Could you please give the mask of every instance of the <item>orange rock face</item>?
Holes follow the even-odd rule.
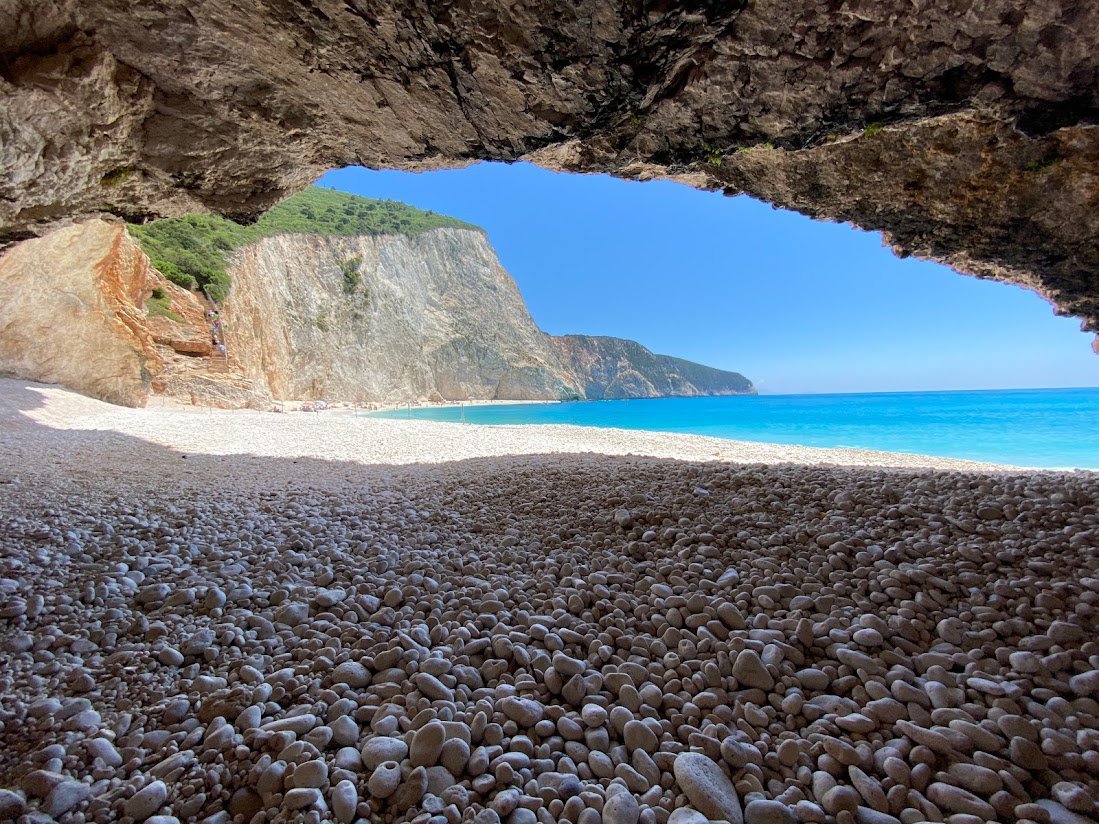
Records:
[[[165,280],[121,225],[92,220],[19,244],[0,256],[0,285],[6,297],[0,308],[0,371],[43,382],[61,384],[100,399],[128,406],[144,406],[152,392],[191,402],[225,406],[243,406],[255,402],[250,383],[240,378],[229,358],[214,356],[203,299]],[[148,314],[148,303],[155,289],[164,291],[172,317]]]

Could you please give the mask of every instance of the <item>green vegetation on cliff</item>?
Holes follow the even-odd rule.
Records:
[[[229,278],[226,270],[230,255],[234,250],[269,236],[289,233],[351,236],[395,234],[416,235],[435,228],[461,228],[481,231],[479,227],[447,216],[420,210],[398,201],[369,199],[334,190],[312,186],[272,208],[251,225],[243,225],[213,215],[194,215],[129,226],[129,231],[161,273],[177,285],[193,290],[202,289],[213,301],[222,301],[228,292]]]

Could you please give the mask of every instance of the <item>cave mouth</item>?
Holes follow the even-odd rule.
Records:
[[[897,256],[882,235],[839,222],[816,220],[745,195],[730,198],[669,180],[637,182],[611,176],[550,171],[532,164],[483,162],[458,169],[415,172],[347,167],[330,170],[314,184],[370,198],[391,199],[480,226],[518,286],[536,322],[548,332],[615,335],[641,342],[650,349],[750,375],[761,392],[777,393],[1016,388],[1099,385],[1099,367],[1075,319],[1056,316],[1038,294],[996,281],[958,277],[946,264]]]

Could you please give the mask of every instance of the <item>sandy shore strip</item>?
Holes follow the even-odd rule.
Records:
[[[9,436],[49,440],[52,432],[109,432],[180,452],[217,456],[245,455],[272,458],[303,458],[368,465],[436,464],[470,459],[528,455],[585,454],[746,463],[889,467],[912,469],[988,471],[1011,467],[965,460],[847,448],[822,448],[736,441],[690,435],[567,425],[480,425],[335,414],[285,413],[210,409],[177,405],[132,409],[99,402],[58,387],[13,380],[0,380],[0,416]]]

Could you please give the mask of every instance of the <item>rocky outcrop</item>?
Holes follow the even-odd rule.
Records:
[[[166,281],[122,227],[94,219],[17,245],[0,257],[0,286],[5,298],[0,304],[0,372],[43,382],[60,384],[99,399],[126,406],[143,406],[152,392],[193,403],[228,407],[263,406],[270,400],[265,386],[249,383],[231,359],[214,357],[205,315],[207,307],[197,296]],[[163,314],[150,313],[150,299],[157,294]]]
[[[0,372],[50,383],[61,384],[97,398],[124,405],[141,405],[150,390],[158,359],[138,308],[148,296],[143,254],[125,241],[123,228],[96,221],[64,229],[14,247],[0,259],[0,289],[4,297],[0,304]]]
[[[237,253],[229,270],[233,285],[224,309],[228,345],[248,378],[265,383],[276,398],[394,401],[485,398],[554,399],[576,391],[561,381],[553,350],[528,314],[516,284],[499,263],[483,232],[442,228],[412,237],[400,235],[349,237],[313,235],[281,235],[260,240]],[[344,264],[357,266],[360,281],[348,290],[342,272]]]
[[[428,169],[482,159],[530,159],[549,168],[605,172],[632,178],[670,177],[702,187],[749,194],[811,215],[880,230],[897,251],[945,261],[961,271],[1023,284],[1099,330],[1099,125],[1099,5],[1065,0],[959,0],[937,3],[884,0],[658,4],[529,0],[506,4],[477,0],[439,4],[174,0],[12,1],[0,17],[0,236],[9,241],[41,232],[75,215],[101,213],[145,218],[208,209],[232,216],[255,215],[335,165]]]
[[[565,368],[582,388],[584,397],[591,400],[670,396],[730,395],[755,393],[752,383],[742,375],[668,356],[655,354],[635,341],[603,336],[568,335],[550,338]]]
[[[755,391],[744,376],[654,354],[633,341],[575,336],[555,338],[544,334],[534,322],[513,279],[500,264],[484,233],[466,229],[437,229],[412,237],[401,235],[347,237],[312,235],[284,235],[266,238],[238,252],[229,271],[233,286],[224,310],[229,348],[250,380],[266,383],[275,398],[389,401],[492,399],[553,400],[568,398],[645,397],[662,395],[739,394]],[[359,283],[348,289],[342,272],[349,263],[357,268]]]
[[[213,350],[204,299],[165,280],[122,227],[95,220],[17,245],[0,258],[0,283],[8,299],[0,306],[0,371],[67,386],[116,404],[143,405],[152,393],[191,403],[224,407],[269,406],[271,400],[403,401],[489,399],[546,400],[686,394],[738,394],[755,391],[744,376],[653,354],[635,342],[616,339],[545,335],[534,323],[512,277],[502,268],[483,231],[441,228],[415,235],[339,236],[287,234],[268,237],[236,251],[230,266],[232,289],[221,309],[228,352]]]

